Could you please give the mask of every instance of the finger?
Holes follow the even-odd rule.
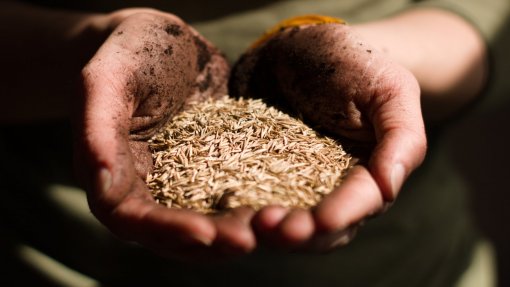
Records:
[[[216,237],[210,246],[201,245],[181,245],[178,250],[168,250],[170,255],[178,254],[181,260],[195,262],[199,261],[203,263],[214,263],[223,262],[246,254],[253,250],[256,246],[255,237],[250,227],[250,222],[255,212],[253,209],[246,207],[240,207],[221,214],[212,215],[212,221],[213,221],[217,232]]]
[[[402,71],[400,75],[394,76],[400,82],[395,84],[396,88],[390,91],[385,95],[380,97],[380,103],[375,105],[376,109],[373,113],[372,121],[376,132],[377,144],[369,161],[369,168],[379,187],[386,201],[394,201],[404,181],[411,172],[421,164],[425,155],[426,147],[426,139],[419,98],[420,94],[419,87],[414,78],[407,72]]]
[[[160,256],[190,261],[204,260],[211,251],[211,247],[216,235],[216,230],[211,220],[205,216],[188,210],[170,209],[155,203],[150,196],[138,196],[150,194],[146,193],[130,193],[107,215],[97,214],[101,221],[116,235],[125,240],[136,242],[151,250]],[[145,188],[144,183],[140,180],[137,187],[141,190]]]
[[[263,236],[272,232],[277,228],[279,224],[284,218],[288,212],[288,209],[283,207],[274,205],[270,205],[263,208],[254,216],[252,223],[256,231]]]
[[[88,189],[89,200],[108,205],[104,207],[110,210],[114,208],[132,188],[136,177],[133,161],[127,140],[129,131],[130,102],[126,100],[127,92],[122,80],[112,79],[107,76],[100,76],[93,71],[104,71],[104,69],[94,65],[102,65],[102,63],[95,62],[83,70],[84,92],[82,118],[77,120],[83,125],[80,129],[81,133],[78,140],[82,142],[82,159],[89,176],[86,181],[95,182],[97,188]]]
[[[289,211],[289,209],[287,208],[275,205],[271,205],[264,207],[256,213],[252,221],[253,230],[256,232],[257,239],[262,243],[267,246],[272,247],[280,247],[281,244],[279,236],[278,227]]]
[[[296,209],[290,210],[287,208],[276,206],[268,206],[260,211],[253,222],[254,227],[257,232],[257,236],[268,246],[286,250],[294,250],[306,242],[313,234],[315,229],[313,217],[309,211],[301,209]]]
[[[326,196],[316,207],[313,214],[318,232],[334,232],[346,229],[350,226],[362,220],[367,216],[376,212],[382,208],[384,200],[377,183],[375,181],[370,172],[364,166],[354,166],[339,187]]]
[[[354,225],[346,229],[325,233],[317,234],[302,247],[302,250],[310,252],[326,252],[334,250],[336,248],[347,245],[349,243],[353,240],[358,230],[358,226]]]
[[[311,214],[308,210],[300,209],[294,209],[289,212],[281,222],[278,228],[278,233],[280,241],[286,247],[293,249],[300,246],[310,238],[314,233],[315,229],[315,225],[314,220]]]
[[[256,247],[256,239],[251,227],[251,221],[255,213],[253,209],[246,207],[240,207],[228,211],[225,213],[214,216],[211,220],[214,222],[217,233],[214,243],[214,247],[219,249],[224,255],[229,255],[234,256],[248,253]]]
[[[124,199],[111,213],[106,222],[109,228],[116,234],[127,240],[132,240],[148,246],[153,249],[169,249],[172,247],[176,249],[183,245],[199,245],[210,246],[215,239],[216,233],[213,222],[207,217],[192,211],[168,208],[157,204],[150,198],[136,196],[134,192]]]

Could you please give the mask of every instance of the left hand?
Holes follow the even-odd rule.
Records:
[[[253,223],[259,236],[270,244],[292,249],[324,251],[349,242],[355,234],[356,226],[366,218],[382,211],[395,199],[405,179],[423,160],[426,149],[426,140],[420,105],[420,88],[414,76],[407,70],[361,40],[349,26],[338,24],[325,24],[284,29],[262,44],[248,51],[235,66],[230,80],[230,94],[239,96],[265,98],[284,102],[294,112],[300,114],[309,123],[320,126],[328,132],[341,137],[360,142],[373,142],[375,146],[366,165],[357,165],[351,170],[341,186],[333,191],[313,210],[287,209],[274,206],[263,208],[254,219]]]

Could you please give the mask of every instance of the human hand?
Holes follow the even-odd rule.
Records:
[[[206,216],[191,211],[172,209],[161,206],[154,201],[145,184],[145,176],[152,167],[151,153],[146,142],[155,132],[188,103],[211,96],[225,95],[229,68],[223,56],[207,41],[178,18],[172,15],[148,9],[139,10],[131,9],[111,14],[111,34],[82,71],[83,99],[77,123],[77,155],[78,171],[88,184],[87,194],[90,207],[95,216],[115,234],[123,239],[135,241],[164,256],[177,256],[188,260],[235,255],[250,251],[256,244],[249,224],[253,210],[240,208],[219,216]]]
[[[267,98],[276,103],[281,103],[313,125],[318,125],[327,132],[348,139],[364,143],[371,142],[375,144],[366,165],[358,165],[352,168],[340,187],[331,192],[316,208],[310,211],[294,209],[288,210],[274,206],[263,208],[252,221],[259,235],[270,244],[293,249],[325,251],[349,242],[355,234],[356,226],[366,218],[382,211],[395,199],[405,179],[423,160],[426,149],[426,140],[420,106],[420,88],[412,74],[357,37],[350,26],[338,24],[304,26],[284,29],[260,45],[249,50],[234,67],[229,85],[230,93],[235,96]]]

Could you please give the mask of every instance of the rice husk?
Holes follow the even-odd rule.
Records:
[[[320,135],[301,121],[267,105],[262,100],[246,99],[234,99],[226,96],[217,101],[211,99],[190,106],[187,110],[179,114],[148,142],[153,155],[154,169],[146,177],[147,186],[157,202],[171,208],[184,208],[206,213],[211,213],[241,206],[250,206],[255,209],[274,204],[289,207],[309,208],[314,206],[327,194],[340,184],[343,177],[352,164],[351,156],[345,152],[340,143],[328,137]]]

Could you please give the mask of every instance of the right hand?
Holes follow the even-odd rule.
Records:
[[[137,242],[163,256],[183,258],[187,260],[218,258],[247,253],[255,247],[255,238],[250,226],[253,210],[244,208],[236,209],[219,216],[208,216],[186,210],[170,209],[156,203],[145,186],[145,176],[152,167],[152,157],[146,141],[189,101],[225,94],[229,68],[227,63],[217,49],[181,20],[173,15],[149,9],[128,9],[109,15],[111,33],[82,72],[83,95],[77,119],[77,139],[76,152],[79,173],[84,180],[90,207],[94,215],[115,234],[123,239]]]
[[[272,245],[309,251],[328,251],[348,243],[353,237],[357,228],[364,219],[383,212],[396,198],[402,185],[411,172],[421,164],[426,152],[426,139],[420,104],[420,88],[414,76],[406,69],[393,61],[357,35],[350,26],[337,24],[303,26],[283,29],[263,43],[247,51],[234,67],[230,84],[230,93],[235,96],[267,98],[274,103],[283,104],[286,108],[303,117],[306,122],[319,126],[329,133],[351,141],[374,145],[367,164],[359,164],[352,168],[342,183],[329,194],[312,210],[288,209],[273,206],[263,208],[254,219],[254,225],[259,235]]]

